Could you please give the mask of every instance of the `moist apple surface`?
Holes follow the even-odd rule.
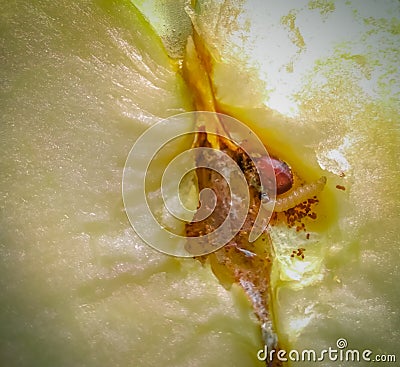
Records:
[[[192,109],[190,94],[151,27],[128,1],[56,1],[16,1],[2,3],[1,20],[1,144],[0,204],[1,208],[1,237],[0,361],[3,366],[175,366],[257,365],[255,352],[260,346],[259,331],[246,298],[237,290],[230,292],[223,290],[210,272],[194,261],[183,261],[160,254],[142,242],[135,234],[125,214],[121,194],[122,172],[128,152],[138,136],[150,125],[162,118]]]
[[[400,239],[395,230],[399,211],[399,135],[398,74],[395,60],[398,55],[393,46],[398,44],[398,21],[384,19],[392,12],[399,12],[393,3],[386,3],[384,8],[377,9],[372,3],[362,9],[351,3],[333,5],[331,10],[315,3],[300,4],[295,8],[285,3],[280,7],[250,3],[238,10],[235,5],[197,2],[197,7],[190,13],[196,30],[211,53],[209,68],[218,111],[230,114],[250,126],[261,138],[271,153],[283,159],[306,181],[324,174],[329,182],[319,197],[316,222],[306,218],[306,232],[293,213],[288,218],[292,228],[279,224],[270,229],[276,256],[271,280],[274,291],[274,312],[280,342],[287,348],[324,350],[329,347],[335,348],[337,339],[346,338],[350,348],[392,354],[398,349],[395,341],[400,329],[398,314],[399,292],[393,285],[399,277],[397,247]],[[250,16],[250,31],[261,27],[267,27],[264,20],[281,14],[282,27],[289,30],[288,41],[296,46],[292,61],[282,56],[281,71],[311,60],[315,64],[303,73],[292,73],[294,83],[299,74],[304,78],[296,93],[288,93],[283,86],[275,85],[287,102],[295,100],[298,108],[297,118],[289,118],[263,106],[262,94],[269,86],[254,77],[254,70],[235,64],[236,60],[251,59],[268,74],[271,60],[280,57],[279,52],[271,55],[264,39],[255,31],[255,43],[249,47],[250,51],[234,46],[237,41],[237,17],[230,21],[227,14],[240,14],[246,27],[246,10]],[[340,23],[338,18],[352,19],[354,30],[346,22],[346,32],[339,32],[337,37],[344,40],[334,45],[327,56],[315,59],[315,48],[307,52],[306,41],[312,44],[316,36],[314,22],[310,22],[318,13],[324,17],[323,22],[315,21],[323,41],[336,37],[330,33],[330,27]],[[270,29],[273,35],[265,35],[274,47],[274,24]],[[260,48],[262,57],[269,57],[266,64],[257,52]],[[334,365],[338,361],[324,361],[324,365]],[[376,13],[383,17],[379,20],[373,20]],[[278,36],[275,44],[286,41]],[[267,82],[274,77],[267,74]],[[290,83],[290,72],[286,82]]]
[[[196,262],[169,258],[154,251],[136,237],[124,213],[120,186],[123,166],[130,147],[141,132],[160,118],[193,109],[191,94],[150,26],[129,2],[106,1],[86,2],[15,1],[2,3],[1,22],[1,156],[1,240],[0,360],[6,366],[89,366],[108,365],[157,366],[161,363],[171,366],[257,366],[256,352],[263,343],[248,300],[236,286],[229,293],[222,288],[210,271]],[[323,349],[335,345],[337,337],[346,337],[352,347],[389,353],[397,350],[399,294],[394,285],[399,276],[397,264],[398,180],[398,111],[390,98],[376,102],[361,92],[348,76],[355,71],[350,67],[343,76],[332,62],[314,71],[328,79],[323,89],[311,82],[299,97],[302,102],[302,121],[293,122],[259,106],[253,84],[246,90],[248,74],[233,79],[228,76],[237,73],[238,63],[228,62],[214,64],[212,77],[221,110],[242,120],[254,129],[273,152],[289,163],[307,180],[318,177],[323,170],[331,172],[329,187],[320,199],[319,208],[327,213],[329,220],[308,223],[309,241],[298,232],[277,226],[272,234],[277,254],[274,277],[277,304],[275,312],[280,338],[291,348]],[[350,167],[342,178],[330,153],[333,149],[344,155]],[[392,23],[371,23],[376,35],[386,34]],[[291,257],[292,251],[306,247],[305,259]],[[213,24],[211,14],[196,18]],[[337,190],[335,185],[343,185],[347,190]],[[214,41],[204,34],[205,43]]]

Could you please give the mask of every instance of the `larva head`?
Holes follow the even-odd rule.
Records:
[[[278,159],[270,157],[263,156],[263,157],[257,159],[257,166],[262,170],[266,170],[272,167],[274,171],[276,183],[276,194],[279,195],[284,193],[291,189],[293,185],[293,175],[291,170],[289,166],[284,162]],[[268,187],[270,183],[268,182],[262,182],[262,187]]]

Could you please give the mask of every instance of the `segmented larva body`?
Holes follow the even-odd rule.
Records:
[[[285,211],[296,206],[305,201],[320,193],[323,189],[327,181],[326,177],[322,176],[321,178],[311,183],[303,185],[294,190],[288,196],[276,199],[274,211],[279,212]]]

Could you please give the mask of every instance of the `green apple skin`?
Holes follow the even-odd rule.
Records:
[[[136,138],[149,126],[163,118],[192,109],[190,94],[157,35],[129,1],[26,1],[2,1],[0,17],[1,30],[0,147],[1,162],[0,181],[0,364],[7,367],[150,366],[243,366],[258,365],[255,352],[261,345],[260,332],[247,301],[239,290],[225,291],[208,270],[192,260],[176,259],[157,252],[139,240],[128,221],[124,209],[121,192],[122,173],[126,158]]]

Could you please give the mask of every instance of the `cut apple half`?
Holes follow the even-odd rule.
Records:
[[[393,286],[399,276],[396,251],[400,239],[393,229],[398,221],[399,131],[398,84],[394,80],[397,68],[394,63],[393,45],[397,43],[394,21],[384,20],[395,8],[393,2],[378,10],[372,3],[360,10],[354,3],[325,5],[310,2],[295,6],[286,2],[276,7],[266,3],[245,2],[238,4],[198,1],[189,14],[193,22],[201,54],[212,85],[216,110],[231,115],[247,124],[261,138],[271,154],[287,162],[300,181],[313,182],[323,175],[327,178],[326,188],[308,202],[318,199],[314,214],[304,203],[295,210],[290,209],[272,221],[270,230],[275,256],[271,279],[273,315],[279,340],[286,351],[313,349],[317,354],[327,348],[341,348],[338,341],[345,339],[349,349],[366,350],[393,356],[397,348],[394,339],[400,328],[397,310],[400,296]],[[266,62],[261,56],[281,63],[282,74],[289,86],[274,86],[289,103],[296,104],[297,117],[287,117],[268,107],[268,92],[277,95],[266,82],[275,80],[267,68],[274,64]],[[267,38],[272,47],[280,42],[291,44],[293,51],[290,59],[281,53],[269,55]],[[345,29],[335,36],[329,32],[341,18],[345,19]],[[307,42],[318,47],[316,39],[331,46],[307,50]],[[374,335],[371,340],[371,320],[379,320],[379,325],[374,323]],[[324,365],[335,365],[337,361],[324,359]],[[372,21],[377,10],[382,17],[379,21]],[[276,23],[265,25],[265,19],[274,19]],[[299,360],[299,365],[308,365],[306,361]],[[279,106],[281,111],[288,111],[286,106]],[[286,38],[278,36],[286,30]],[[240,48],[242,39],[247,48]],[[382,65],[389,69],[382,73]]]
[[[398,349],[400,295],[395,285],[398,278],[399,124],[397,68],[398,3],[389,1],[378,10],[372,1],[366,6],[312,1],[279,5],[249,1],[240,7],[227,2],[141,1],[16,1],[2,3],[0,45],[1,166],[0,183],[0,311],[0,362],[6,366],[266,366],[257,353],[265,344],[251,298],[214,256],[210,258],[211,267],[195,259],[181,259],[156,252],[136,235],[126,215],[121,193],[123,169],[132,146],[146,129],[169,117],[197,109],[210,110],[205,93],[197,94],[200,77],[184,67],[189,35],[200,58],[193,66],[202,66],[215,110],[238,119],[256,133],[271,155],[289,164],[294,174],[295,190],[326,176],[327,182],[313,206],[316,219],[287,209],[272,219],[268,233],[272,241],[269,285],[271,293],[270,316],[282,350],[328,349],[344,338],[351,349],[369,350],[382,355],[394,355]],[[300,75],[296,70],[310,42],[312,51],[333,31],[340,28],[342,18],[349,29],[362,23],[365,27],[357,37],[343,42],[309,66],[298,87],[287,92],[285,101],[295,100],[299,112],[290,118],[270,108],[286,91],[278,85]],[[264,18],[272,21],[264,30],[277,60],[272,70],[281,70],[274,89],[268,83],[274,79],[266,66],[274,56],[261,59],[251,35],[260,34],[250,28]],[[182,184],[188,207],[196,208],[197,190],[192,190],[193,176]],[[170,146],[168,157],[175,157],[192,145],[192,140],[182,140]],[[157,212],[159,198],[156,187],[150,187],[154,201],[149,205]],[[319,29],[312,38],[303,24],[318,24]],[[345,366],[347,362],[324,360],[324,366]],[[246,21],[247,8],[255,9],[254,21]],[[178,232],[186,229],[173,221],[165,223]],[[148,183],[155,186],[160,177],[153,175]],[[279,40],[289,49],[279,54]],[[364,85],[376,87],[371,94],[366,92]],[[307,34],[304,48],[298,35]],[[346,40],[346,32],[340,29],[341,40]],[[278,30],[275,42],[270,28]]]
[[[1,107],[0,242],[1,282],[0,317],[0,361],[3,366],[155,366],[162,364],[174,366],[229,364],[252,365],[257,360],[254,352],[260,345],[259,330],[246,298],[237,290],[229,292],[222,289],[210,271],[194,261],[182,261],[159,253],[140,240],[131,227],[125,213],[121,193],[122,172],[128,154],[136,139],[150,126],[162,119],[193,109],[191,94],[152,27],[129,1],[43,1],[37,2],[17,1],[1,4],[1,34],[0,103]],[[186,146],[184,141],[176,150],[176,154]]]

